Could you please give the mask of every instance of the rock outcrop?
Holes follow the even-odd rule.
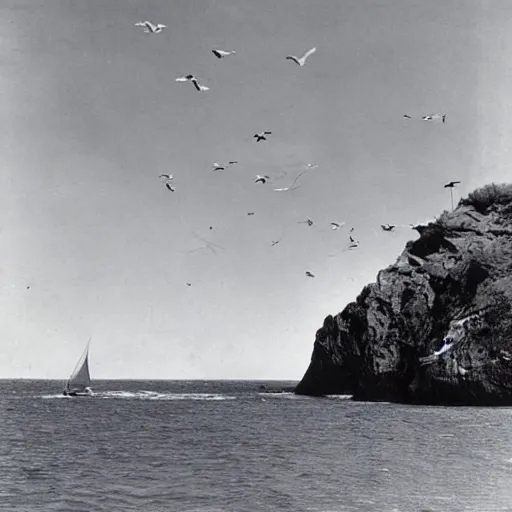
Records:
[[[435,222],[415,227],[421,237],[407,243],[405,249],[394,264],[378,273],[376,282],[365,286],[357,299],[335,316],[329,315],[317,333],[310,365],[294,392],[307,395],[352,394],[354,400],[389,401],[411,403],[457,405],[512,405],[512,185],[489,185],[470,194],[469,198],[461,201],[454,212],[444,212]]]

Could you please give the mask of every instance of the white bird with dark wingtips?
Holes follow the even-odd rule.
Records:
[[[396,227],[395,225],[385,224],[386,225],[381,225],[381,228],[385,231],[391,231]]]
[[[263,131],[265,132],[261,132],[254,135],[253,137],[257,139],[257,142],[259,142],[262,140],[266,140],[268,139],[264,136],[267,135],[269,135],[273,133],[270,131]]]
[[[223,171],[232,166],[233,165],[239,163],[236,161],[230,161],[226,164],[220,164],[215,162],[212,166],[213,167],[213,171]]]
[[[213,49],[212,51],[215,56],[220,59],[228,56],[236,54],[236,51],[226,51],[217,49]]]
[[[199,84],[198,79],[193,75],[190,74],[183,77],[176,78],[175,81],[178,82],[192,82],[195,87],[197,91],[201,92],[209,90],[209,87]]]
[[[163,24],[159,24],[155,25],[149,21],[145,21],[143,22],[139,22],[135,23],[135,26],[139,26],[144,27],[144,32],[147,33],[157,34],[161,32],[165,28],[167,28],[167,26]]]
[[[287,56],[286,58],[287,60],[291,60],[300,66],[304,66],[308,57],[315,52],[316,52],[316,47],[313,47],[305,53],[302,57],[298,58],[298,57],[291,55]]]
[[[256,175],[254,182],[255,183],[260,183],[265,184],[270,178],[271,177],[267,176]]]
[[[337,230],[345,225],[345,222],[331,222],[331,226],[333,230]]]

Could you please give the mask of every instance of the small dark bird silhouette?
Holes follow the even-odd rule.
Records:
[[[225,170],[232,165],[239,163],[236,161],[230,161],[226,164],[220,164],[216,162],[212,165],[214,171],[223,171]]]
[[[190,287],[191,285],[191,283],[187,282],[186,285]]]
[[[445,113],[442,117],[442,121],[444,125],[446,121],[446,115]]]
[[[254,215],[254,212],[248,212],[247,215],[250,216]]]
[[[310,273],[312,272],[307,271],[305,272],[306,276],[313,278],[315,277],[314,274]]]
[[[260,183],[265,184],[270,178],[269,176],[265,175],[266,176],[257,175],[255,178],[254,183]]]
[[[273,133],[270,131],[263,131],[265,132],[261,132],[254,135],[253,137],[257,139],[256,141],[259,142],[263,140],[267,140],[268,139],[264,136],[267,135],[269,135]]]
[[[305,220],[307,221],[300,221],[297,223],[306,223],[309,225],[307,226],[311,226],[313,225],[313,221],[312,221],[309,219]]]
[[[272,245],[272,247],[278,244],[281,240],[276,240],[278,241],[272,241],[271,247]]]
[[[385,225],[381,225],[381,228],[385,231],[391,231],[397,226],[393,225],[387,224]]]
[[[402,116],[404,117],[403,118],[411,119],[411,116],[410,116],[406,114]]]
[[[213,228],[213,226],[210,226],[209,229],[212,230]]]

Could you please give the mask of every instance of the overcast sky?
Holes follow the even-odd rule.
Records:
[[[309,362],[315,335],[326,315],[340,312],[378,272],[395,261],[406,241],[418,236],[407,224],[430,219],[451,206],[446,181],[462,180],[455,199],[488,182],[509,180],[510,122],[507,117],[511,85],[512,3],[506,0],[350,0],[5,0],[0,7],[0,113],[2,119],[0,205],[0,377],[67,378],[91,336],[90,365],[92,378],[267,378],[300,379]],[[309,162],[319,166],[302,176],[300,188],[290,193],[274,193],[273,188],[286,187]],[[191,83],[177,83],[174,78],[192,72],[211,90],[199,94]],[[146,19],[169,27],[153,36],[133,24]],[[284,57],[301,54],[315,45],[317,50],[301,68]],[[212,172],[212,163],[238,159],[239,164],[222,173]],[[424,114],[447,113],[446,124],[418,120]],[[157,176],[173,172],[176,192],[169,192]],[[236,55],[218,61],[210,49],[236,50]],[[266,142],[256,143],[252,135],[265,129],[273,132]],[[361,246],[347,252],[350,227]],[[266,185],[252,183],[256,173],[271,176]],[[380,223],[398,224],[395,233],[382,232]],[[347,222],[339,231],[330,230],[330,221]],[[210,251],[201,239],[217,244]],[[310,218],[314,226],[298,223]]]

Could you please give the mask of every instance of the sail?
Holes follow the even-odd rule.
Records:
[[[72,390],[70,389],[77,391],[81,390],[85,390],[85,388],[90,386],[91,382],[88,363],[88,354],[90,339],[86,348],[69,379],[66,384],[66,390]]]

